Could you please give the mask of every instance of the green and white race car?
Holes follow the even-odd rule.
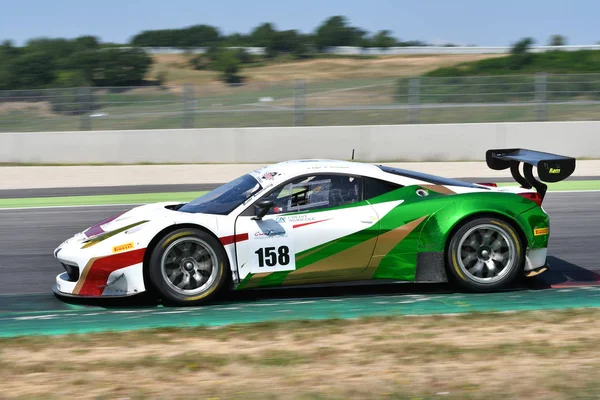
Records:
[[[541,206],[547,187],[543,182],[557,182],[570,176],[575,168],[575,158],[521,149],[488,150],[486,156],[488,167],[497,170],[509,169],[520,186],[499,188],[492,184],[475,184],[378,165],[354,162],[326,160],[299,160],[274,164],[240,177],[188,203],[163,203],[141,206],[97,224],[67,240],[56,249],[54,254],[67,271],[57,276],[55,292],[63,296],[100,297],[128,296],[151,290],[167,302],[179,304],[203,304],[223,290],[380,280],[419,282],[455,282],[468,290],[487,292],[506,287],[520,277],[537,275],[547,269],[546,259],[549,233],[549,218]],[[537,167],[538,177],[533,176],[533,167]]]

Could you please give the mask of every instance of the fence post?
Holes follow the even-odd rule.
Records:
[[[304,80],[299,79],[294,82],[294,126],[300,126],[305,124],[305,107],[306,85]]]
[[[543,73],[537,73],[535,77],[535,88],[536,110],[536,121],[547,121],[548,119],[547,89],[547,74],[542,72]]]
[[[91,112],[90,105],[91,100],[90,97],[90,87],[78,87],[76,90],[76,97],[78,105],[80,118],[79,125],[80,125],[79,130],[84,131],[92,129],[91,123],[90,110]]]
[[[194,127],[194,92],[193,85],[189,84],[184,84],[182,97],[183,101],[183,114],[182,127],[185,129],[189,129]]]
[[[408,122],[412,124],[419,124],[420,104],[420,95],[421,77],[414,77],[409,79],[409,84],[408,103],[409,107],[408,112]]]

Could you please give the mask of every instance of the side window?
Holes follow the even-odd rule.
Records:
[[[361,200],[362,183],[360,177],[337,175],[312,175],[314,176],[303,177],[287,184],[270,194],[269,198],[273,200],[275,204],[269,213],[274,214],[292,212],[298,212],[339,206],[357,202]]]
[[[365,186],[364,199],[368,200],[387,193],[402,187],[402,185],[378,179],[365,177]]]

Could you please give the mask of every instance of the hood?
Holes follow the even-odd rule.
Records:
[[[139,206],[127,211],[120,213],[101,221],[85,230],[83,234],[88,238],[94,237],[104,233],[114,231],[138,222],[155,220],[157,218],[165,217],[169,214],[169,210],[165,207],[180,204],[180,202],[162,202],[160,203],[155,203]]]

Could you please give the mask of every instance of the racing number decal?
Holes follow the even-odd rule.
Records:
[[[280,223],[273,220],[266,219],[258,222],[254,229],[250,229],[248,242],[243,242],[246,246],[247,262],[246,266],[251,273],[265,273],[287,271],[291,271],[295,270],[295,250],[292,225],[282,222]]]
[[[273,247],[259,248],[255,253],[258,257],[258,268],[267,267],[273,267],[277,265],[285,266],[290,263],[290,255],[288,246],[281,246],[277,248]]]

